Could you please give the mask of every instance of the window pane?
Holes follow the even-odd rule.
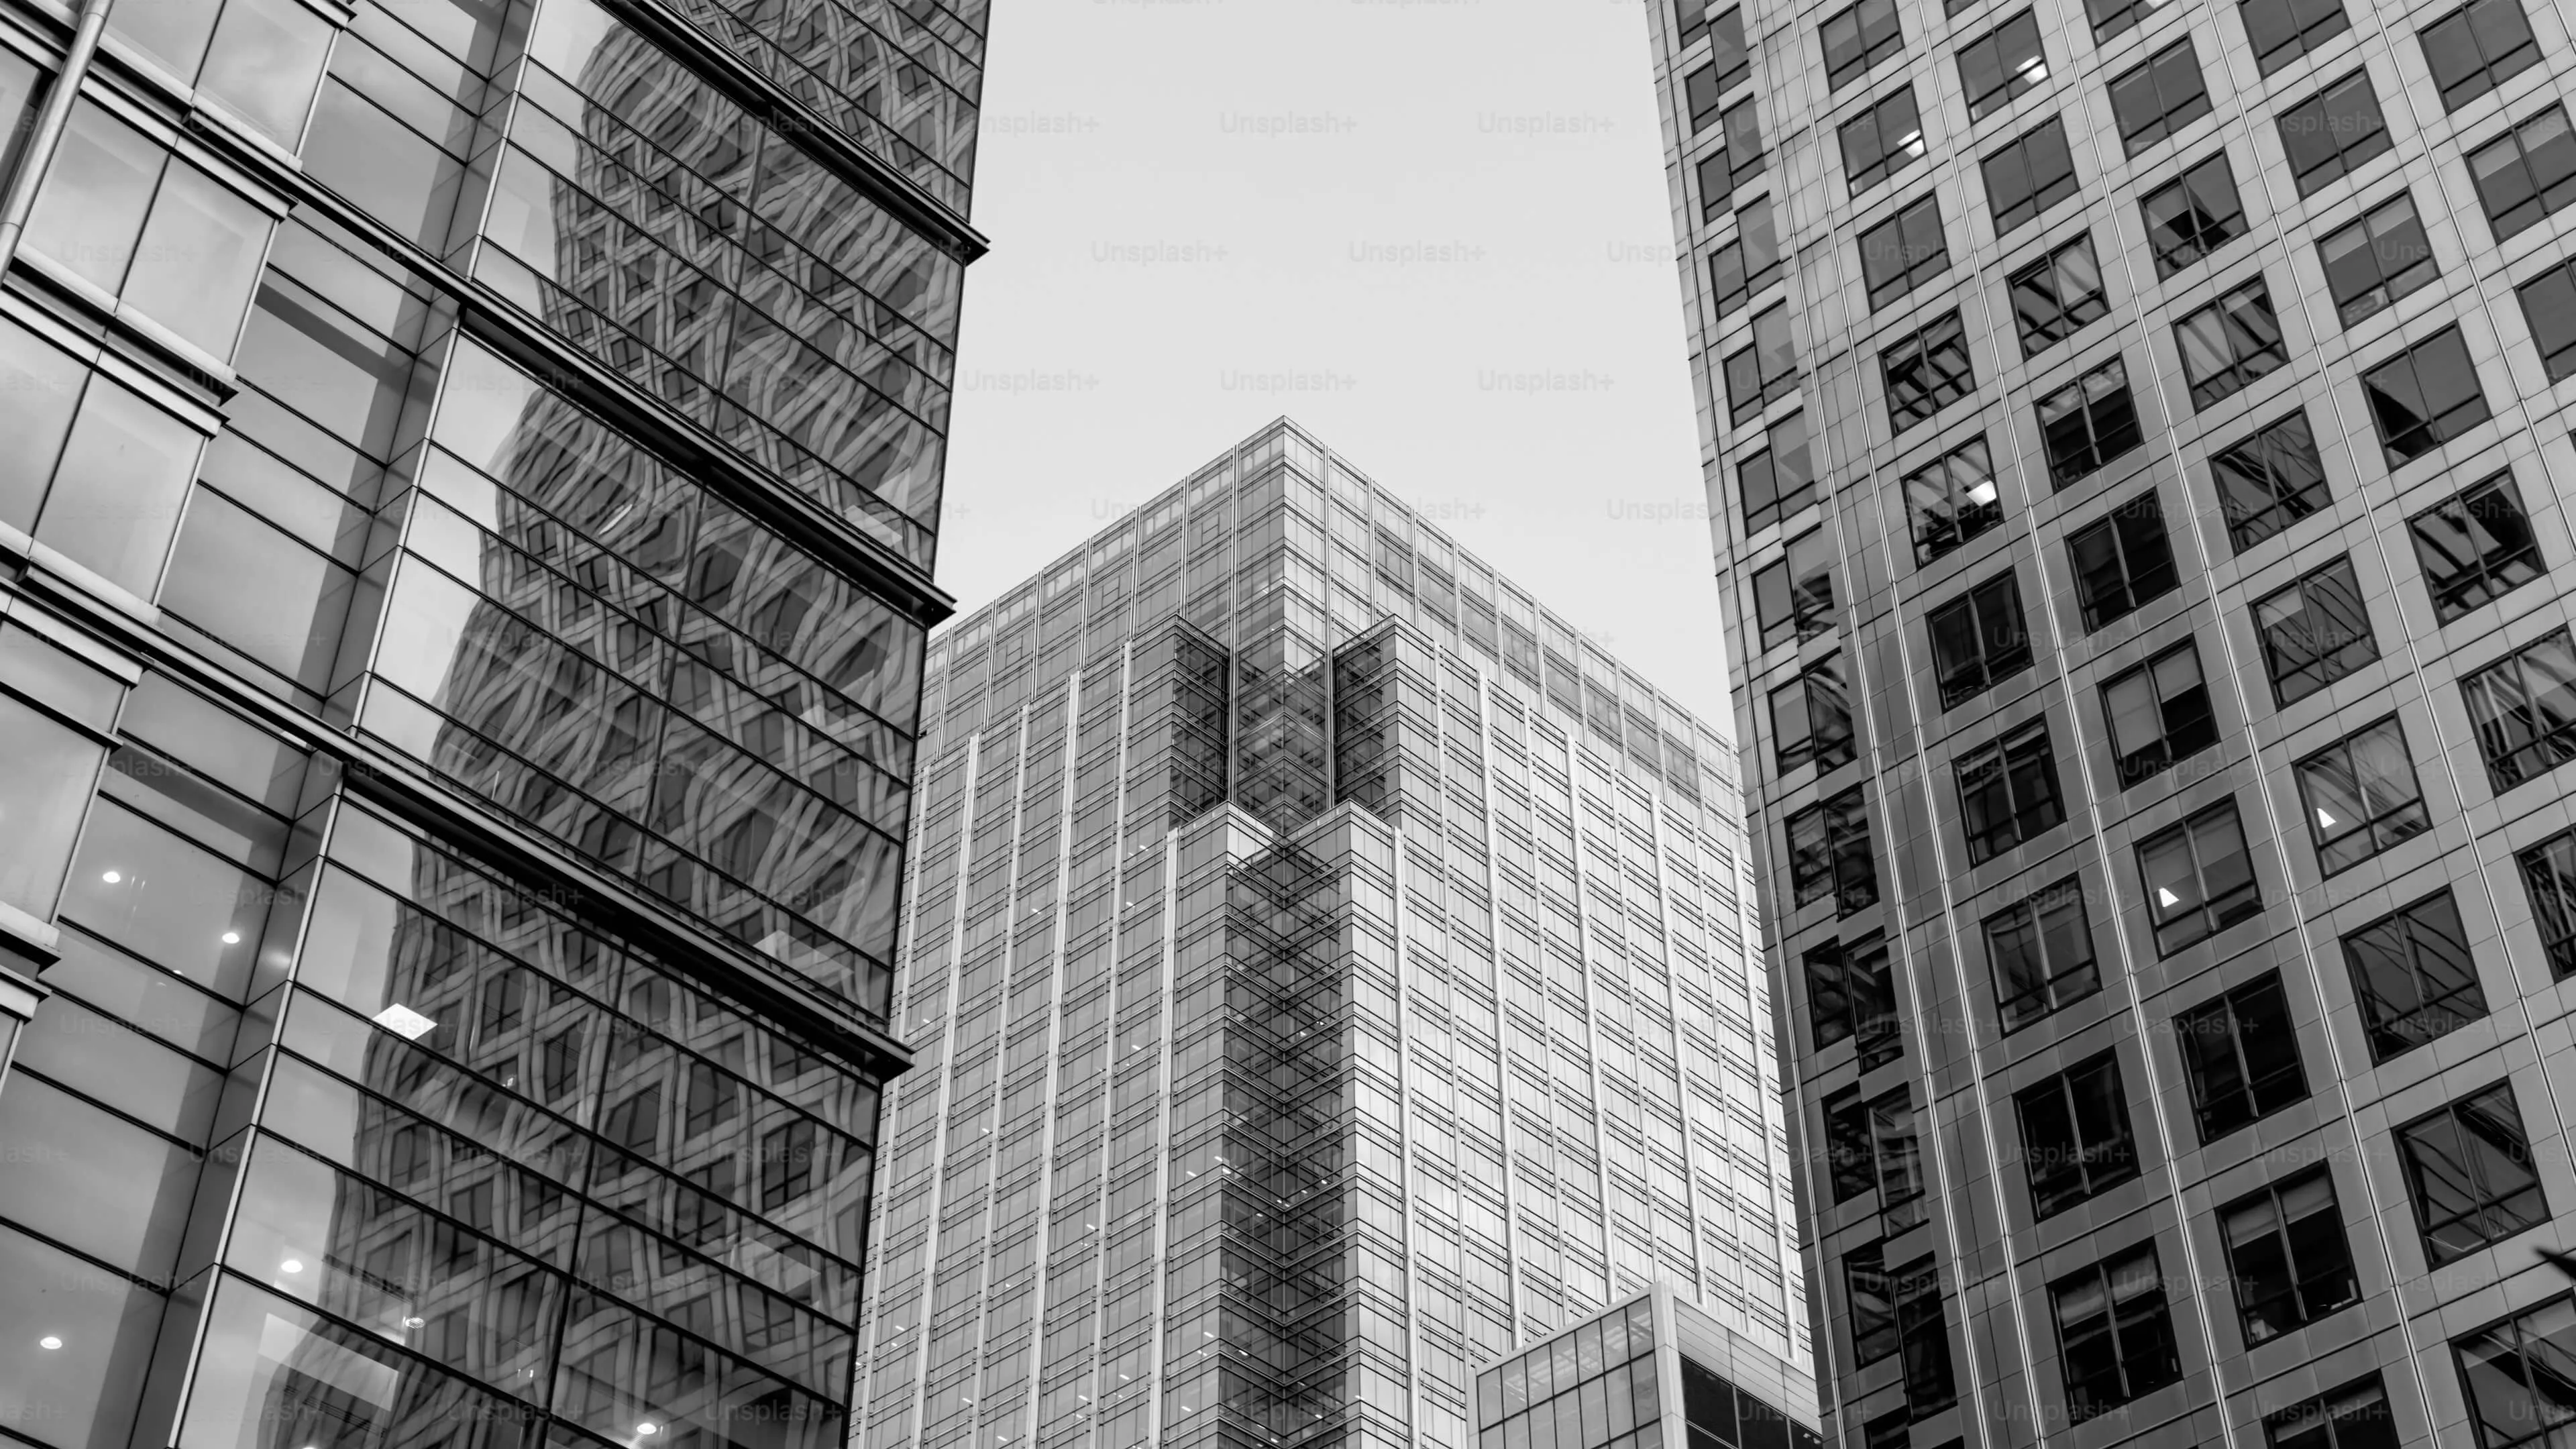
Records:
[[[25,243],[112,295],[121,290],[166,154],[149,139],[85,99],[75,106],[25,234]]]
[[[132,45],[160,63],[183,85],[194,83],[220,6],[215,0],[117,0],[110,12],[109,32]]]
[[[120,587],[148,600],[153,594],[203,438],[188,425],[104,375],[93,381],[65,448],[58,477],[79,482],[77,487],[58,487],[48,496],[34,535]]]
[[[260,266],[270,227],[269,217],[244,198],[188,164],[173,164],[155,203],[124,296],[128,303],[219,360],[229,360]]]
[[[209,95],[289,151],[297,150],[332,36],[329,26],[312,9],[293,0],[228,0],[199,84],[202,94]]]
[[[10,465],[0,469],[0,522],[24,531],[32,531],[55,462],[74,415],[89,370],[82,363],[6,318],[0,318],[0,436],[9,439]]]

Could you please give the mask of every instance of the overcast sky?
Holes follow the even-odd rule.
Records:
[[[1447,532],[1720,728],[1731,730],[1643,0],[995,0],[973,218],[994,249],[969,271],[938,574],[966,609],[980,605],[1275,416],[1291,415]]]

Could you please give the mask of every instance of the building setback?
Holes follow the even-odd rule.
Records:
[[[2543,1263],[2576,1199],[2565,1141],[2573,841],[2560,763],[2576,756],[2576,659],[2567,619],[2576,277],[2565,264],[2576,180],[2566,13],[2552,4],[1871,0],[1803,8],[1684,1],[1653,13],[1716,553],[1768,959],[1788,989],[1811,1240],[1826,1437],[1844,1446],[2521,1446],[2568,1434],[2561,1362],[2576,1346],[2569,1276]]]
[[[1674,1284],[1794,1382],[1808,1359],[1767,984],[1748,967],[1730,745],[1291,423],[1270,425],[933,642],[926,689],[923,782],[898,1028],[922,1058],[892,1094],[863,1379],[867,1446],[1462,1445],[1471,1439],[1467,1366],[1557,1333],[1658,1281]]]
[[[16,1040],[0,1093],[0,1439],[52,1449],[837,1448],[848,1435],[882,1084],[909,1061],[889,1020],[926,632],[952,605],[931,581],[961,273],[983,244],[965,221],[983,46],[981,0],[667,4],[662,0],[123,0],[0,4],[0,711],[0,1045]]]

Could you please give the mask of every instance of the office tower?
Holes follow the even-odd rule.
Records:
[[[922,1063],[891,1090],[862,1379],[866,1446],[1466,1445],[1468,1367],[1669,1280],[1790,1375],[1807,1360],[1766,982],[1748,970],[1730,750],[1720,737],[1290,422],[1274,422],[932,641],[899,1026]]]
[[[1476,1376],[1475,1418],[1480,1449],[1813,1449],[1820,1444],[1814,1417],[1816,1383],[1769,1352],[1745,1342],[1687,1299],[1663,1286],[1481,1371]]]
[[[2528,2],[1863,0],[1814,8],[1659,4],[1660,74],[1705,436],[1705,469],[1769,958],[1789,987],[1811,1203],[1827,1435],[1844,1445],[2533,1445],[2571,1432],[2549,1360],[2576,1347],[2569,1277],[2541,1261],[2576,1202],[2564,1152],[2563,979],[2570,971],[2570,685],[2567,377],[2576,367],[2576,277],[2563,264],[2576,178],[2565,11]]]
[[[22,1027],[0,1096],[0,1437],[53,1449],[839,1448],[848,1430],[882,1083],[909,1061],[889,1018],[926,630],[952,607],[931,581],[961,271],[982,247],[966,220],[985,9],[980,0],[667,5],[661,0],[119,0],[86,8],[0,0],[0,269],[0,1010]]]

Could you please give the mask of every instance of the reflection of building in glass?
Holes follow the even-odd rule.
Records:
[[[1479,1449],[1813,1449],[1821,1443],[1811,1414],[1816,1392],[1812,1377],[1744,1339],[1666,1287],[1483,1369],[1476,1377],[1475,1422]]]
[[[849,1435],[883,1082],[909,1063],[890,1016],[926,629],[951,607],[931,581],[960,285],[982,242],[963,220],[981,65],[983,5],[850,0],[602,8],[588,0],[119,3],[58,150],[0,163],[46,179],[0,311],[0,759],[0,1024],[28,1017],[0,1103],[0,1419],[44,1449],[149,1441],[194,1449],[836,1449]],[[43,103],[34,68],[0,47],[0,121]],[[0,4],[0,23],[43,52],[53,28]]]
[[[1793,1382],[1807,1353],[1768,984],[1747,969],[1730,746],[1294,426],[1278,422],[938,639],[931,654],[900,1028],[932,1062],[892,1092],[862,1381],[867,1449],[921,1445],[1468,1444],[1467,1367],[1669,1281]]]
[[[1846,1447],[2527,1445],[2568,1438],[2569,1279],[2538,1256],[2568,1232],[2562,1025],[2576,860],[2566,805],[2576,687],[2566,597],[2576,303],[2568,11],[2533,2],[1830,0],[1804,13],[1725,0],[1656,0],[1653,21],[1717,566],[1772,971],[1789,986],[1808,1195],[1825,1431]]]

